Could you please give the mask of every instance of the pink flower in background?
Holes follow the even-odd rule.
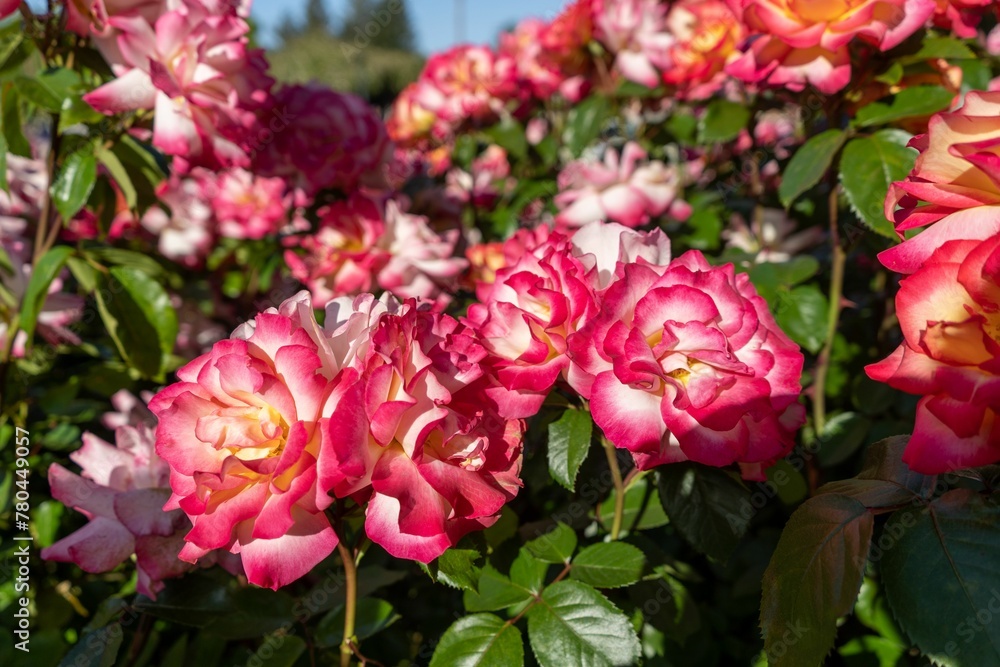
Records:
[[[161,390],[149,404],[157,416],[156,451],[169,465],[172,494],[164,509],[182,509],[193,524],[179,557],[193,563],[219,548],[240,555],[250,582],[275,589],[301,577],[332,552],[339,541],[323,511],[333,501],[317,483],[317,466],[328,434],[326,423],[340,399],[341,389],[335,380],[346,355],[337,356],[329,336],[316,325],[308,297],[303,293],[276,308],[264,312],[177,372],[179,381]]]
[[[386,122],[386,126],[389,137],[400,146],[414,147],[431,137],[433,129],[441,127],[437,114],[421,105],[417,98],[420,92],[420,85],[416,83],[411,83],[404,88],[395,99]],[[447,127],[437,133],[442,140],[448,133]]]
[[[818,245],[824,239],[824,231],[816,227],[808,227],[801,231],[796,231],[798,225],[781,209],[763,209],[759,217],[755,217],[749,225],[743,217],[734,213],[730,220],[729,228],[722,231],[722,237],[726,242],[727,247],[735,248],[753,256],[753,263],[780,263],[789,261],[807,249]]]
[[[516,63],[518,78],[529,87],[533,96],[544,101],[558,93],[571,102],[579,101],[589,86],[582,73],[581,60],[575,53],[581,49],[581,44],[566,41],[566,36],[579,38],[578,34],[560,30],[539,19],[529,18],[520,22],[512,32],[500,34],[500,53],[511,58]]]
[[[267,95],[272,81],[263,74],[264,63],[260,53],[246,48],[248,24],[236,15],[212,15],[199,5],[188,4],[159,15],[152,24],[139,14],[124,14],[108,18],[107,24],[116,30],[116,53],[104,52],[118,77],[84,96],[85,100],[101,113],[112,114],[138,110],[154,110],[153,144],[165,152],[185,159],[189,164],[211,166],[247,165],[249,161],[243,145],[256,121],[253,111]]]
[[[804,421],[804,409],[798,403],[803,355],[776,325],[766,303],[756,293],[746,274],[735,275],[732,265],[712,268],[696,250],[673,261],[665,271],[635,263],[624,266],[623,274],[601,297],[599,314],[569,340],[572,362],[579,367],[572,375],[575,389],[590,400],[594,420],[616,447],[628,449],[641,469],[689,459],[716,467],[744,463],[744,475],[760,475],[761,464],[773,462],[788,453],[794,445],[794,434]]]
[[[368,351],[360,355],[362,374],[348,388],[328,425],[329,437],[324,441],[327,462],[321,468],[321,484],[340,497],[350,496],[359,502],[367,502],[365,528],[368,537],[395,557],[430,562],[468,533],[493,525],[503,507],[519,491],[523,422],[504,420],[489,411],[481,391],[483,351],[472,333],[448,316],[419,308],[411,299],[398,314],[384,314],[373,328]]]
[[[476,331],[487,351],[499,385],[488,392],[497,405],[501,415],[512,418],[530,417],[535,414],[557,380],[569,367],[567,340],[595,311],[594,296],[587,269],[573,254],[569,238],[556,231],[537,247],[525,253],[515,262],[498,270],[491,287],[483,294],[482,303],[472,304],[463,322]]]
[[[379,271],[388,261],[387,251],[377,245],[385,232],[385,223],[378,203],[364,196],[353,195],[350,199],[333,203],[320,211],[320,226],[314,234],[288,240],[306,251],[302,256],[289,249],[285,253],[285,259],[294,277],[308,287],[316,304],[323,305],[337,297],[372,291]]]
[[[615,56],[614,67],[624,78],[654,89],[661,83],[660,72],[670,66],[669,51],[676,39],[667,31],[666,20],[667,5],[656,0],[593,0],[594,36]]]
[[[995,233],[986,240],[948,240],[932,252],[912,274],[902,280],[895,302],[904,341],[889,358],[865,368],[870,377],[905,392],[923,396],[918,405],[914,430],[902,458],[913,471],[930,474],[1000,462],[1000,335],[1000,236]]]
[[[82,319],[84,301],[81,297],[63,291],[63,277],[68,276],[66,271],[64,276],[57,276],[49,286],[48,293],[37,316],[36,332],[52,345],[67,344],[80,345],[81,339],[68,327]],[[9,236],[5,233],[0,233],[0,247],[5,253],[11,264],[10,271],[0,263],[0,286],[18,303],[24,298],[32,273],[30,244],[16,236]],[[11,349],[14,357],[22,357],[26,354],[27,337],[24,331],[18,330]],[[0,346],[7,346],[10,323],[0,318]],[[24,231],[23,223],[18,219],[18,231]],[[5,314],[7,309],[1,309],[0,314]]]
[[[908,274],[918,269],[934,250],[950,239],[986,239],[1000,231],[1000,93],[970,92],[966,97],[964,106],[956,111],[937,114],[930,120],[928,132],[911,140],[910,145],[921,151],[913,170],[906,180],[893,183],[886,201],[886,216],[895,222],[896,231],[901,235],[906,231],[929,225],[929,229],[880,254],[879,258],[885,266],[895,271]]]
[[[50,466],[48,476],[53,498],[87,516],[89,522],[82,528],[41,551],[42,559],[74,563],[87,572],[98,573],[110,571],[135,553],[138,577],[137,588],[140,593],[154,599],[164,586],[163,579],[180,576],[194,568],[177,557],[184,543],[183,534],[191,526],[183,512],[177,510],[165,512],[161,509],[171,494],[168,487],[169,467],[155,454],[153,431],[149,424],[120,425],[115,432],[115,446],[89,433],[84,434],[82,447],[69,457],[82,468],[82,477],[55,463]],[[229,567],[238,570],[238,562],[226,561]],[[209,559],[205,567],[216,561]]]
[[[935,0],[936,5],[932,23],[938,27],[950,30],[958,37],[967,38],[975,38],[977,34],[977,28],[986,11],[995,4],[994,0]]]
[[[286,184],[283,179],[261,177],[239,167],[221,172],[217,176],[213,190],[212,206],[221,236],[237,239],[258,239],[275,234],[288,223],[290,203],[286,195]]]
[[[851,75],[849,44],[857,37],[883,51],[889,50],[923,27],[935,10],[935,0],[845,0],[837,2],[818,2],[811,0],[728,0],[731,7],[739,14],[749,33],[754,36],[743,56],[728,65],[726,72],[740,80],[801,91],[809,83],[825,94],[834,94],[848,85]]]
[[[206,170],[195,168],[190,176],[182,177],[174,175],[157,186],[157,194],[162,205],[149,208],[139,222],[142,227],[157,237],[157,248],[165,257],[191,266],[199,266],[210,249],[214,239],[214,220],[211,205],[211,198],[214,174]]]
[[[439,233],[430,228],[428,218],[404,212],[396,201],[391,200],[386,203],[385,222],[385,235],[379,242],[389,255],[389,259],[378,275],[378,285],[401,298],[413,297],[434,300],[440,305],[447,304],[456,288],[459,278],[469,265],[464,258],[455,256],[456,247],[460,237],[460,230],[452,229]]]
[[[286,123],[256,155],[256,165],[263,176],[284,178],[310,196],[323,189],[334,188],[349,192],[360,186],[378,187],[384,184],[386,162],[390,159],[393,149],[382,120],[371,106],[359,97],[314,84],[304,85],[285,85],[278,90],[271,103],[272,115],[283,119]]]
[[[466,122],[488,122],[494,119],[510,100],[517,98],[520,93],[516,76],[516,64],[513,59],[496,53],[487,47],[462,45],[430,56],[417,82],[413,95],[414,102],[448,124],[456,127]]]
[[[666,20],[667,29],[676,41],[670,47],[668,53],[669,65],[663,68],[663,82],[676,87],[681,97],[688,99],[705,99],[719,90],[725,81],[724,66],[738,54],[738,48],[745,36],[745,29],[724,0],[682,0],[671,5]]]
[[[7,163],[6,178],[8,186],[7,191],[0,189],[0,223],[12,224],[25,220],[37,220],[40,215],[40,210],[48,188],[48,180],[45,163],[42,159],[27,158],[8,153],[6,157]],[[7,235],[0,235],[1,239]]]
[[[446,176],[447,187],[446,193],[455,199],[464,203],[472,203],[475,207],[489,208],[493,206],[499,196],[516,184],[510,178],[510,167],[506,150],[496,145],[490,145],[483,153],[474,160],[471,166],[471,173],[458,169],[452,169]]]
[[[140,392],[140,396],[137,396],[127,389],[121,389],[111,396],[110,400],[114,411],[105,413],[101,418],[101,424],[112,431],[122,426],[145,426],[155,430],[156,422],[155,416],[148,408],[148,403],[154,394],[147,391]]]
[[[657,160],[647,160],[648,155],[636,142],[628,142],[620,153],[610,148],[606,150],[603,162],[580,160],[569,164],[558,176],[560,192],[554,199],[561,211],[556,218],[557,224],[574,227],[598,220],[615,221],[630,227],[637,227],[646,223],[652,218],[668,213],[677,220],[685,220],[690,214],[690,207],[680,199],[682,184],[677,168]]]

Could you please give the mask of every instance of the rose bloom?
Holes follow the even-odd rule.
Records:
[[[977,37],[977,28],[983,16],[990,7],[995,4],[995,0],[935,0],[936,4],[933,22],[935,26],[952,31],[956,36],[968,39]]]
[[[156,237],[158,250],[165,257],[192,267],[200,264],[208,253],[214,241],[214,220],[210,203],[214,173],[196,167],[189,176],[182,177],[175,174],[158,184],[156,192],[159,199],[166,207],[154,206],[146,211],[140,221],[141,226]]]
[[[895,47],[922,27],[935,11],[935,0],[841,0],[836,2],[809,0],[727,0],[734,11],[738,12],[751,34],[758,34],[742,57],[726,66],[727,73],[743,81],[787,88],[794,91],[801,91],[809,83],[825,94],[833,94],[847,86],[851,78],[849,43],[857,37],[884,52]]]
[[[411,83],[404,88],[394,101],[386,123],[388,135],[397,145],[407,147],[418,147],[421,141],[428,139],[438,124],[438,116],[432,111],[422,106],[417,99],[419,88],[418,83]],[[443,135],[448,133],[445,131],[438,132]]]
[[[558,93],[571,102],[580,101],[587,89],[587,80],[582,74],[581,59],[573,57],[573,50],[578,45],[562,43],[565,36],[579,36],[565,31],[554,31],[549,23],[534,18],[530,18],[520,22],[512,32],[500,34],[500,53],[509,57],[516,63],[518,78],[529,87],[533,96],[541,100],[546,100]]]
[[[367,352],[359,356],[361,373],[348,389],[328,425],[330,435],[324,443],[331,454],[321,468],[321,483],[339,497],[350,496],[360,503],[367,502],[365,528],[368,537],[395,557],[430,562],[468,533],[488,527],[498,519],[503,505],[515,496],[520,486],[522,422],[503,420],[489,409],[481,391],[484,351],[473,334],[448,316],[419,307],[410,299],[398,313],[386,313],[376,323]]]
[[[654,89],[660,84],[660,72],[670,67],[669,51],[676,39],[667,31],[666,20],[667,5],[656,0],[593,0],[594,36],[615,56],[614,67],[624,78]]]
[[[663,71],[663,82],[677,88],[678,96],[687,99],[705,99],[719,90],[725,81],[724,66],[738,54],[737,48],[744,38],[744,27],[723,0],[682,0],[671,5],[666,21],[667,28],[676,41],[669,48],[668,55],[670,63]]]
[[[260,177],[244,169],[237,168],[220,172],[215,180],[211,204],[216,218],[219,232],[224,237],[238,239],[258,239],[278,233],[288,221],[290,204],[286,196],[286,184],[283,179]]]
[[[462,45],[430,57],[416,84],[413,98],[416,103],[453,127],[457,127],[468,121],[476,123],[492,121],[507,102],[518,97],[520,93],[516,76],[516,63],[511,58],[496,53],[487,47]]]
[[[685,220],[690,214],[690,207],[679,198],[682,183],[677,168],[657,160],[647,160],[648,155],[636,142],[627,142],[620,155],[610,147],[606,150],[603,162],[580,160],[571,163],[559,174],[558,181],[560,192],[555,198],[555,203],[561,210],[556,219],[557,224],[574,227],[598,220],[615,221],[630,227],[637,227],[646,223],[652,218],[667,213],[679,220]]]
[[[360,186],[378,187],[384,184],[384,170],[393,150],[383,122],[372,106],[356,95],[340,92],[315,84],[281,86],[271,101],[271,117],[287,119],[287,125],[273,132],[273,138],[256,153],[256,170],[264,176],[281,177],[311,196],[324,189],[335,188],[348,193]]]
[[[317,483],[325,439],[330,437],[326,425],[343,392],[336,378],[363,336],[345,326],[338,330],[338,304],[327,310],[326,330],[318,327],[306,292],[264,312],[178,371],[178,382],[161,390],[149,404],[157,418],[156,451],[169,465],[172,494],[164,510],[182,509],[193,524],[179,558],[194,563],[217,548],[240,555],[249,581],[275,590],[301,577],[332,552],[339,540],[323,510],[334,501]]]
[[[165,152],[183,158],[186,163],[213,167],[250,164],[244,144],[256,122],[254,113],[267,94],[273,81],[264,74],[266,65],[261,52],[247,48],[248,24],[236,15],[211,15],[203,6],[191,4],[161,14],[152,24],[137,13],[110,17],[107,24],[116,30],[115,52],[103,52],[118,77],[85,95],[84,99],[97,110],[109,115],[138,110],[154,110],[153,144]]]
[[[969,92],[964,107],[954,112],[937,114],[931,119],[927,134],[913,138],[910,145],[922,150],[908,179],[892,184],[886,202],[886,216],[895,222],[896,231],[901,235],[906,231],[929,225],[928,229],[879,254],[880,261],[893,271],[909,274],[919,269],[935,250],[948,240],[985,240],[1000,231],[1000,171],[996,165],[1000,151],[1000,93]]]
[[[513,181],[509,180],[510,166],[506,151],[499,146],[491,144],[482,154],[473,160],[470,173],[457,168],[450,171],[446,176],[447,187],[445,192],[455,200],[482,208],[488,208],[494,205],[498,197],[513,185]]]
[[[732,265],[712,268],[700,253],[692,250],[671,263],[665,270],[633,263],[624,266],[622,277],[613,282],[601,298],[600,314],[589,322],[568,342],[575,369],[570,375],[574,388],[590,401],[594,421],[615,446],[629,450],[641,470],[684,459],[718,467],[740,462],[745,477],[763,479],[763,468],[788,453],[794,445],[794,432],[805,422],[804,408],[798,403],[803,357],[797,346],[777,327],[765,301],[757,295],[746,274],[735,275]]]
[[[88,573],[108,572],[135,554],[138,592],[153,599],[164,586],[163,579],[180,576],[193,569],[192,565],[179,559],[178,555],[184,543],[183,535],[191,526],[181,510],[163,511],[162,507],[171,494],[168,487],[169,467],[155,454],[153,431],[147,424],[119,426],[115,432],[115,446],[89,433],[83,434],[83,446],[69,457],[82,468],[82,476],[73,473],[56,462],[49,467],[48,476],[53,498],[84,514],[90,520],[85,526],[41,551],[42,559],[74,563]],[[229,569],[239,571],[238,560],[223,560]],[[204,567],[216,561],[212,557],[203,562]]]
[[[752,263],[786,263],[804,251],[819,244],[824,239],[824,231],[816,227],[808,227],[801,231],[796,231],[797,225],[783,210],[767,208],[748,225],[745,219],[736,212],[732,215],[728,229],[722,230],[722,237],[726,242],[727,247],[734,248],[753,256]]]
[[[931,474],[1000,462],[1000,314],[1000,235],[995,234],[986,240],[949,240],[934,251],[913,274],[903,279],[895,301],[904,341],[889,358],[865,368],[870,377],[903,391],[923,396],[918,405],[914,430],[902,459],[916,472]]]

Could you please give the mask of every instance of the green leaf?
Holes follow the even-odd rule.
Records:
[[[799,285],[788,292],[779,292],[778,301],[774,310],[776,322],[787,335],[794,341],[815,355],[822,349],[826,339],[828,326],[829,310],[827,298],[816,285]]]
[[[282,628],[286,629],[292,627],[294,616],[294,599],[285,593],[259,588],[246,588],[227,591],[226,600],[227,612],[216,615],[206,626],[213,633],[229,639],[246,639],[259,637]]]
[[[485,130],[487,137],[514,157],[523,159],[527,156],[528,146],[524,127],[516,120],[510,117],[506,117],[499,123]]]
[[[751,116],[751,109],[746,105],[722,99],[716,99],[709,104],[698,123],[698,141],[703,144],[714,143],[723,143],[736,138],[747,125]]]
[[[436,567],[436,574],[433,579],[449,586],[465,590],[475,590],[480,572],[477,563],[481,562],[483,558],[482,554],[476,549],[451,548],[446,551],[435,561]]]
[[[580,582],[564,580],[551,585],[544,591],[540,600],[527,612],[529,641],[540,667],[564,667],[572,665],[599,667],[628,666],[636,664],[640,653],[640,645],[633,628],[627,617],[596,590]]]
[[[798,149],[784,170],[778,193],[782,204],[786,209],[790,207],[793,201],[819,183],[830,167],[834,158],[846,140],[848,134],[838,129],[830,129],[811,138]]]
[[[17,89],[10,83],[3,85],[2,104],[2,117],[3,133],[11,153],[23,157],[32,157],[32,152],[30,144],[24,135],[22,128],[20,101],[20,96]]]
[[[926,37],[918,52],[910,56],[906,56],[900,59],[907,62],[915,62],[924,60],[945,59],[972,59],[977,57],[964,41],[951,37]]]
[[[95,151],[95,155],[97,159],[106,169],[120,189],[128,207],[133,210],[137,204],[137,196],[135,187],[127,170],[116,154],[100,144]]]
[[[509,624],[493,614],[475,614],[460,619],[450,626],[438,643],[429,667],[519,667],[524,664],[524,647],[520,631],[513,624]]]
[[[670,523],[661,503],[655,487],[649,484],[647,477],[643,476],[633,480],[626,488],[622,517],[622,529],[628,532],[653,529]],[[599,507],[599,521],[606,530],[610,530],[613,520],[615,499],[612,493],[602,503]]]
[[[867,447],[861,472],[857,475],[857,479],[870,480],[881,480],[895,483],[901,487],[923,497],[929,497],[935,486],[935,477],[911,471],[902,458],[909,439],[909,435],[888,437]]]
[[[533,557],[526,549],[522,548],[512,564],[510,571],[510,578],[513,583],[536,594],[542,590],[545,578],[550,565]]]
[[[818,273],[820,268],[818,260],[808,255],[793,258],[782,263],[765,262],[752,266],[748,272],[751,280],[760,295],[771,304],[779,304],[779,293],[787,297],[788,290],[794,286],[807,280]]]
[[[996,566],[996,555],[1000,549],[1000,506],[991,498],[986,498],[968,489],[956,489],[946,493],[924,508],[900,510],[890,517],[878,546],[882,548],[885,536],[892,537],[892,545],[882,549],[883,558],[880,570],[888,602],[901,628],[923,653],[940,664],[952,667],[973,667],[1000,664],[1000,623],[996,622],[1000,607],[1000,573]]]
[[[155,377],[161,373],[172,350],[178,331],[177,317],[170,302],[170,297],[160,284],[146,274],[132,267],[117,266],[109,269],[111,298],[107,305],[117,324],[117,332],[123,346],[123,351],[128,362],[146,376]]]
[[[83,635],[59,663],[59,667],[74,667],[79,664],[84,664],[90,667],[114,667],[124,638],[124,631],[121,623],[115,623]]]
[[[531,599],[532,595],[531,591],[519,585],[516,585],[490,565],[486,565],[483,569],[478,582],[477,591],[466,591],[464,595],[464,603],[467,611],[495,611],[526,602]]]
[[[265,638],[255,655],[260,657],[260,662],[270,667],[292,667],[308,648],[304,639],[293,635],[277,633]],[[193,661],[185,664],[208,664]],[[257,664],[249,660],[247,664]]]
[[[604,96],[593,95],[573,107],[568,116],[566,129],[564,135],[564,142],[569,148],[574,157],[579,157],[583,150],[595,140],[600,134],[604,124],[611,111],[609,101]]]
[[[574,490],[576,476],[590,449],[593,423],[590,413],[584,410],[567,409],[558,420],[549,424],[548,431],[548,461],[550,474],[559,484],[571,491]]]
[[[760,621],[770,665],[774,667],[818,667],[833,645],[837,619],[850,611],[861,586],[874,524],[873,517],[861,503],[842,496],[827,494],[808,499],[792,516],[785,527],[763,578]]]
[[[54,543],[59,531],[59,524],[65,508],[63,504],[54,500],[46,500],[34,507],[32,514],[32,527],[37,537],[37,544],[41,547],[47,547]]]
[[[525,547],[533,556],[546,563],[568,563],[577,545],[577,537],[574,531],[566,524],[558,523],[551,531],[537,538],[526,543]]]
[[[387,628],[401,618],[391,603],[378,598],[366,597],[357,601],[354,633],[359,640],[367,638]],[[343,632],[345,617],[344,605],[340,605],[321,619],[316,629],[315,639],[318,646],[323,647],[330,647],[339,646],[343,640]]]
[[[44,110],[55,113],[61,111],[64,103],[80,86],[81,82],[79,74],[68,68],[53,68],[34,76],[20,75],[15,78],[15,83],[18,87],[20,94],[26,99]]]
[[[68,155],[56,175],[50,191],[55,206],[65,222],[69,222],[86,203],[96,183],[97,165],[97,160],[92,151],[93,145],[87,143],[83,148]]]
[[[577,580],[598,588],[617,588],[632,585],[641,577],[645,562],[645,557],[641,550],[625,542],[611,542],[591,545],[581,550],[573,560],[570,578]]]
[[[659,487],[660,498],[672,525],[693,547],[715,559],[725,561],[733,551],[745,532],[748,524],[740,515],[744,505],[749,503],[750,491],[732,475],[721,469],[688,462],[683,462],[661,467],[659,471]]]
[[[870,420],[854,412],[844,412],[831,417],[826,423],[824,432],[820,437],[821,445],[817,453],[817,459],[822,467],[830,467],[842,463],[851,457],[863,443],[871,426]]]
[[[74,252],[73,248],[66,246],[55,246],[45,253],[34,266],[20,306],[20,329],[24,331],[30,341],[34,333],[38,315],[43,308],[50,285],[62,269],[70,255]]]
[[[860,127],[867,127],[877,125],[883,125],[907,118],[927,116],[942,110],[948,108],[954,98],[954,94],[942,87],[921,85],[906,88],[897,93],[891,103],[873,102],[858,110],[855,122]]]
[[[839,480],[825,484],[817,490],[817,494],[830,493],[853,498],[868,508],[873,509],[892,507],[917,500],[919,496],[896,483],[882,480],[860,479],[854,478],[845,480]]]
[[[905,178],[913,167],[917,154],[916,150],[906,147],[911,135],[898,129],[883,129],[870,136],[851,140],[844,149],[840,163],[840,181],[850,206],[862,222],[872,230],[888,238],[897,239],[893,225],[884,215],[884,203],[891,183]]]

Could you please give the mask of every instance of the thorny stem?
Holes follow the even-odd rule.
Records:
[[[838,226],[838,207],[839,185],[832,188],[829,198],[830,238],[832,250],[832,271],[830,287],[828,321],[825,343],[817,362],[813,390],[813,415],[814,429],[818,438],[824,434],[826,420],[825,389],[826,379],[829,366],[841,308],[846,258],[846,253],[840,242]]]
[[[343,563],[346,585],[345,616],[343,634],[343,639],[341,645],[341,667],[349,667],[356,643],[354,636],[357,594],[357,572],[353,554],[341,540],[337,547]]]
[[[625,493],[625,489],[621,472],[617,459],[615,447],[605,438],[602,437],[602,444],[604,448],[612,475],[615,491],[615,497],[613,521],[610,535],[612,540],[618,540],[621,528],[623,517]]]

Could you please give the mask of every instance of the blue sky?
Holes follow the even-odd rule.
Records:
[[[418,47],[424,54],[442,50],[456,43],[456,3],[464,4],[464,41],[474,43],[492,43],[499,29],[528,16],[550,18],[557,14],[570,0],[406,0],[407,9],[416,33]],[[298,18],[304,13],[306,0],[254,0],[252,14],[258,26],[258,39],[265,46],[273,46],[273,31],[286,13],[290,12]],[[349,0],[325,0],[327,8],[333,17],[342,17]]]

